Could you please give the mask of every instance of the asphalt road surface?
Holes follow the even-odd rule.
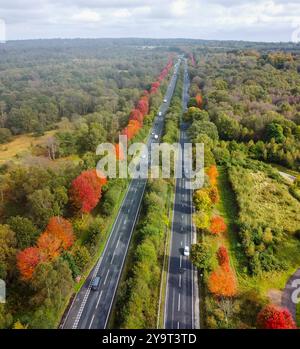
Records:
[[[183,178],[176,179],[176,188],[173,212],[173,219],[171,233],[171,241],[169,259],[166,294],[165,317],[165,329],[192,329],[195,327],[194,320],[194,272],[193,267],[188,257],[183,254],[185,246],[190,247],[193,240],[192,212],[193,208],[192,203],[192,191],[186,188],[185,184],[188,180],[183,172]],[[185,62],[184,84],[183,93],[183,110],[186,110],[188,101],[189,80],[186,60]],[[189,142],[187,134],[187,125],[182,122],[180,133],[180,142],[182,146],[185,143]]]
[[[117,217],[115,221],[108,241],[100,259],[88,277],[80,291],[75,298],[65,318],[61,327],[67,329],[102,329],[106,328],[122,271],[133,231],[137,221],[147,181],[148,180],[138,178],[132,180],[129,185],[128,190],[122,203]],[[170,82],[165,97],[166,101],[162,105],[159,111],[163,114],[156,117],[147,144],[149,150],[152,142],[159,142],[163,131],[165,114],[168,108],[175,89],[178,73],[180,66],[180,61],[179,59],[174,69],[174,74]],[[91,289],[91,283],[96,276],[100,276],[100,283],[99,288],[96,292]],[[156,140],[152,133],[156,134],[159,136]]]

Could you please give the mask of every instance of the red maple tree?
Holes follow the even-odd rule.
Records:
[[[258,327],[265,329],[296,329],[296,325],[291,314],[288,310],[288,309],[283,308],[270,304],[269,304],[260,311],[257,318],[257,323]]]
[[[133,109],[130,113],[129,120],[134,120],[138,122],[139,122],[140,126],[144,125],[143,124],[143,116],[142,112],[138,109]]]
[[[144,96],[146,97],[142,97],[138,102],[137,105],[137,109],[141,112],[142,116],[144,116],[148,114],[149,110],[149,106],[148,97]]]
[[[229,256],[228,251],[225,246],[221,246],[218,250],[217,253],[217,257],[219,265],[223,267],[229,267]]]
[[[97,174],[97,170],[89,170],[81,173],[78,177],[73,180],[70,191],[72,201],[75,207],[79,209],[83,213],[88,213],[92,211],[97,205],[101,198],[101,189],[103,185],[107,182],[105,178],[100,178]]]
[[[31,279],[32,276],[36,267],[39,263],[41,260],[40,252],[38,248],[36,247],[30,247],[20,251],[17,255],[17,265],[23,280],[27,280]]]

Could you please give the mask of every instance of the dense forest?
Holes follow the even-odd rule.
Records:
[[[6,281],[7,289],[7,303],[0,306],[0,328],[52,328],[57,327],[70,298],[79,288],[104,247],[111,226],[127,186],[126,180],[98,178],[94,169],[99,158],[95,153],[97,145],[103,142],[117,142],[119,134],[126,134],[129,140],[144,140],[148,133],[152,121],[167,85],[172,64],[173,50],[166,47],[150,47],[121,40],[115,43],[104,40],[53,40],[47,41],[11,42],[1,48],[0,72],[1,140],[3,152],[18,140],[28,136],[45,141],[30,147],[24,156],[20,145],[20,154],[1,163],[0,188],[1,192],[0,215],[0,278]]]
[[[193,142],[205,143],[206,182],[204,187],[194,193],[195,214],[194,220],[198,233],[198,243],[192,247],[192,261],[204,274],[202,292],[206,295],[202,305],[204,326],[211,328],[295,328],[294,318],[281,307],[281,293],[290,276],[299,268],[300,195],[299,175],[300,165],[300,101],[299,97],[300,75],[300,55],[298,50],[279,49],[271,50],[254,45],[251,49],[230,50],[223,52],[218,49],[196,50],[190,55],[191,97],[185,119],[191,123],[189,133]],[[282,322],[276,321],[276,317],[286,318]],[[265,318],[270,311],[270,322]]]

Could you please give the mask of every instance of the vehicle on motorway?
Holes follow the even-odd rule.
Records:
[[[162,112],[160,111],[158,114],[158,116],[162,116]]]
[[[91,287],[92,291],[98,291],[100,284],[100,277],[98,276],[93,279]]]
[[[163,102],[166,103],[167,103],[167,99],[164,99]]]
[[[183,254],[185,255],[183,256],[189,256],[190,254],[190,250],[189,246],[185,246]]]
[[[158,140],[156,139],[158,139],[158,135],[156,133],[154,136],[154,139]]]

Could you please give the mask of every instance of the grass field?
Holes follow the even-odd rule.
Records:
[[[0,165],[7,161],[15,159],[19,156],[22,157],[23,155],[30,154],[33,147],[37,145],[45,143],[45,142],[49,137],[53,136],[56,131],[52,130],[45,133],[45,135],[39,137],[35,137],[31,134],[22,135],[18,136],[15,136],[13,140],[8,143],[0,145]]]
[[[282,242],[280,247],[276,253],[276,258],[285,261],[287,269],[278,271],[262,272],[257,275],[250,275],[247,266],[247,259],[239,238],[239,231],[237,221],[239,217],[240,209],[230,183],[227,171],[224,167],[219,167],[218,187],[220,196],[220,201],[215,208],[214,213],[222,215],[224,218],[228,227],[227,232],[218,236],[213,236],[209,234],[203,234],[203,240],[211,246],[211,250],[215,253],[222,244],[227,247],[230,255],[231,265],[236,272],[238,284],[238,295],[233,303],[232,308],[236,306],[241,309],[231,316],[231,323],[227,326],[236,328],[243,327],[255,327],[257,311],[266,303],[274,303],[280,305],[281,293],[290,277],[300,266],[300,241],[288,234]],[[271,189],[271,202],[268,202],[266,195],[263,195],[264,191],[257,190],[264,188],[260,175],[258,180],[253,181],[253,188],[247,188],[246,193],[249,189],[252,193],[251,199],[252,209],[263,210],[267,209],[264,205],[269,205],[270,210],[273,210],[273,205],[286,203],[286,200],[275,200],[289,195],[288,188],[278,184],[277,190],[272,186],[276,185],[266,180]],[[226,327],[227,324],[217,319],[220,312],[218,305],[208,292],[206,296],[206,312],[205,316],[209,316],[207,325],[212,328],[218,327]],[[295,204],[294,200],[287,208],[287,212],[292,213]],[[212,263],[212,270],[217,266],[217,261],[214,255]],[[297,312],[297,317],[300,324],[300,309],[298,305]],[[243,176],[239,176],[241,187],[244,183]],[[249,309],[245,312],[245,304],[249,303]],[[209,320],[212,316],[217,322]],[[265,202],[263,206],[261,200]],[[267,213],[270,217],[271,212]],[[253,303],[250,308],[250,302]]]

